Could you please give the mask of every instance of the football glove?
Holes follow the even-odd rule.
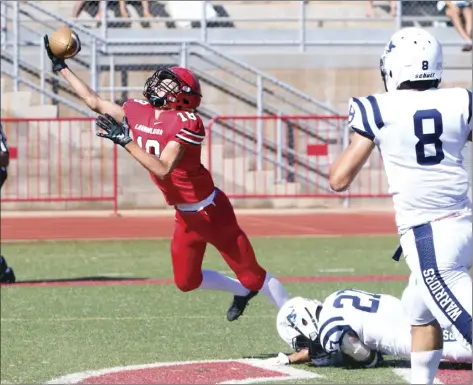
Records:
[[[65,64],[65,59],[60,58],[55,56],[52,51],[49,44],[49,39],[48,34],[44,35],[44,43],[47,54],[53,65],[52,68],[53,72],[57,72],[67,67],[66,62]],[[81,42],[78,35],[73,31],[72,32],[77,41],[78,45],[78,51],[76,52],[80,52],[81,48]]]
[[[124,117],[122,123],[117,122],[113,117],[108,114],[99,116],[96,122],[97,126],[106,132],[97,132],[96,135],[100,137],[109,139],[115,143],[120,145],[124,147],[131,142],[132,142],[132,138],[130,136],[130,128],[127,121],[126,117]]]
[[[280,352],[277,357],[273,357],[265,360],[268,364],[275,366],[281,366],[288,365],[290,364],[288,356],[281,352]]]

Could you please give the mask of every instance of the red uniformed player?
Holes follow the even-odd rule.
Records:
[[[215,187],[210,173],[201,163],[201,145],[205,137],[205,131],[202,121],[194,111],[200,104],[202,96],[199,81],[190,70],[180,67],[173,67],[156,71],[147,81],[144,88],[145,100],[137,99],[127,100],[123,107],[102,99],[82,81],[73,74],[62,59],[55,57],[49,48],[48,39],[45,35],[45,46],[53,65],[53,70],[61,74],[91,110],[103,115],[98,118],[97,123],[105,132],[96,135],[109,139],[125,148],[140,164],[150,172],[153,181],[163,193],[168,204],[176,207],[176,219],[174,233],[171,244],[171,252],[175,284],[181,290],[187,292],[198,288],[227,291],[234,294],[234,300],[227,313],[228,321],[234,321],[242,314],[251,298],[261,291],[279,308],[287,301],[287,294],[280,282],[258,265],[253,248],[246,235],[238,225],[233,208],[226,195]],[[202,270],[202,263],[208,242],[217,248],[239,280],[227,277],[216,271]]]

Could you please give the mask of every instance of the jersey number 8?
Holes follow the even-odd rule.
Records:
[[[420,165],[425,166],[438,165],[445,157],[442,146],[442,141],[439,139],[443,132],[443,122],[441,113],[436,109],[430,109],[428,110],[420,110],[415,113],[413,117],[414,123],[414,130],[415,136],[419,139],[415,146],[417,162]],[[433,133],[424,133],[424,121],[429,120],[433,121],[434,131]],[[425,151],[425,146],[432,143],[435,147],[435,155],[426,156]]]

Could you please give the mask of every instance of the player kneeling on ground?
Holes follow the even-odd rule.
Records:
[[[176,208],[174,233],[171,243],[171,255],[176,287],[185,292],[197,289],[223,290],[234,294],[234,299],[227,313],[227,320],[236,320],[244,311],[249,301],[261,290],[279,309],[288,298],[285,290],[279,281],[264,270],[258,263],[251,243],[238,224],[232,205],[224,192],[216,188],[209,172],[201,163],[201,154],[205,131],[202,121],[195,111],[201,103],[202,95],[198,78],[188,69],[181,67],[173,67],[156,71],[144,85],[144,99],[129,99],[121,106],[102,99],[73,73],[62,59],[54,56],[49,46],[48,36],[44,36],[46,50],[53,63],[53,69],[62,75],[90,109],[102,115],[97,119],[97,125],[105,131],[96,134],[121,146],[149,172],[152,180],[165,196],[167,203]],[[231,269],[235,272],[238,280],[223,275],[217,271],[201,270],[207,243],[215,246]]]
[[[280,352],[278,356],[268,360],[276,365],[284,365],[311,361],[316,366],[342,366],[371,368],[381,362],[383,354],[408,359],[411,351],[411,339],[409,318],[403,306],[406,296],[410,296],[408,287],[404,292],[402,301],[390,295],[370,293],[354,289],[340,290],[328,296],[323,304],[319,301],[298,297],[290,299],[279,311],[277,318],[277,329],[281,338],[293,348],[296,352],[288,356]],[[472,354],[448,332],[443,330],[444,346],[442,359],[449,362],[472,363]]]

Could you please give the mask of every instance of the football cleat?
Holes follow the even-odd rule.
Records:
[[[259,293],[258,291],[251,291],[245,296],[239,296],[235,295],[233,302],[229,308],[227,312],[227,320],[231,322],[238,319],[243,313],[247,306],[249,301]]]
[[[4,258],[0,256],[0,283],[15,283],[16,279],[14,272],[11,268],[9,268]]]

